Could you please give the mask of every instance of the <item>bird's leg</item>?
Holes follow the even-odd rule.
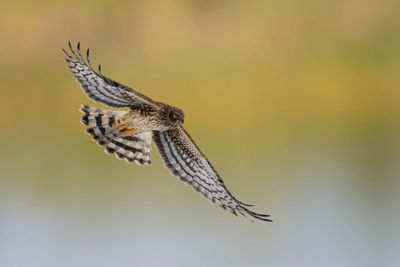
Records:
[[[130,136],[134,134],[135,132],[135,130],[131,122],[129,121],[124,120],[124,118],[123,118],[119,120],[118,120],[113,127],[113,128],[119,132],[123,135],[126,136]]]

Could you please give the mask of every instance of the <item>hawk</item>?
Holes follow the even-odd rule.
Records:
[[[101,146],[105,146],[105,152],[129,163],[136,163],[140,165],[151,165],[151,143],[154,142],[164,161],[166,166],[172,174],[201,193],[209,200],[236,215],[240,214],[250,219],[250,217],[265,221],[270,221],[269,215],[257,213],[249,209],[250,205],[241,202],[232,195],[217,172],[183,127],[184,119],[184,114],[181,109],[161,102],[155,101],[140,93],[103,75],[100,64],[97,72],[91,65],[88,48],[86,52],[86,59],[81,53],[79,41],[75,50],[69,41],[69,53],[63,48],[69,70],[79,83],[84,93],[94,101],[116,108],[128,108],[128,111],[115,111],[96,108],[86,105],[82,105],[80,110],[83,114],[81,121],[86,127],[86,132]]]

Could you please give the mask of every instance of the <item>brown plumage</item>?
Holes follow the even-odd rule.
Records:
[[[270,221],[269,215],[256,213],[248,209],[249,205],[238,201],[229,191],[219,175],[183,127],[184,113],[180,109],[161,102],[157,102],[142,94],[103,75],[99,65],[99,71],[94,70],[90,62],[88,48],[85,59],[81,54],[79,42],[75,50],[69,42],[69,52],[63,49],[70,71],[79,83],[84,93],[90,98],[100,103],[117,108],[129,108],[129,111],[118,111],[104,110],[83,105],[80,109],[83,114],[81,122],[87,127],[86,131],[99,145],[104,146],[107,153],[114,154],[118,158],[130,163],[134,162],[140,165],[149,165],[151,161],[151,141],[154,141],[166,165],[172,174],[201,193],[209,200],[236,215],[240,214],[246,217],[250,216],[263,221]]]

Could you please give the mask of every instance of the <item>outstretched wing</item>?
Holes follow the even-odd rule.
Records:
[[[63,50],[66,55],[66,60],[69,68],[72,74],[80,84],[83,91],[89,98],[112,107],[129,107],[133,108],[137,107],[151,109],[157,109],[159,108],[155,102],[146,96],[137,92],[132,89],[113,80],[101,74],[101,67],[99,64],[99,71],[95,71],[92,67],[89,58],[89,49],[87,49],[86,56],[86,61],[80,52],[80,43],[77,44],[76,50],[73,49],[71,44],[69,41],[69,52],[63,49]]]
[[[252,205],[245,204],[239,201],[229,192],[220,176],[199,149],[188,134],[182,127],[178,128],[162,132],[154,132],[153,138],[164,161],[167,167],[171,170],[172,174],[178,177],[187,184],[192,186],[212,202],[230,211],[235,214],[249,215],[257,219],[270,222],[269,215],[256,213],[245,207]]]

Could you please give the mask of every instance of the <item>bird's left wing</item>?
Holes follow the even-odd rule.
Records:
[[[158,104],[146,96],[101,74],[101,68],[99,64],[99,71],[96,71],[91,65],[89,57],[89,49],[87,49],[86,56],[86,60],[82,55],[80,49],[80,43],[78,43],[75,50],[69,41],[69,51],[63,50],[66,55],[66,60],[69,68],[72,74],[80,84],[83,91],[88,97],[98,102],[105,104],[109,106],[118,108],[123,107],[138,108],[159,109]]]
[[[166,165],[174,175],[187,184],[193,187],[212,202],[230,211],[234,214],[248,215],[257,219],[270,222],[269,215],[256,213],[250,210],[245,206],[252,206],[245,204],[237,200],[227,189],[219,175],[188,134],[182,127],[178,128],[162,132],[154,132],[153,138],[162,157]]]

